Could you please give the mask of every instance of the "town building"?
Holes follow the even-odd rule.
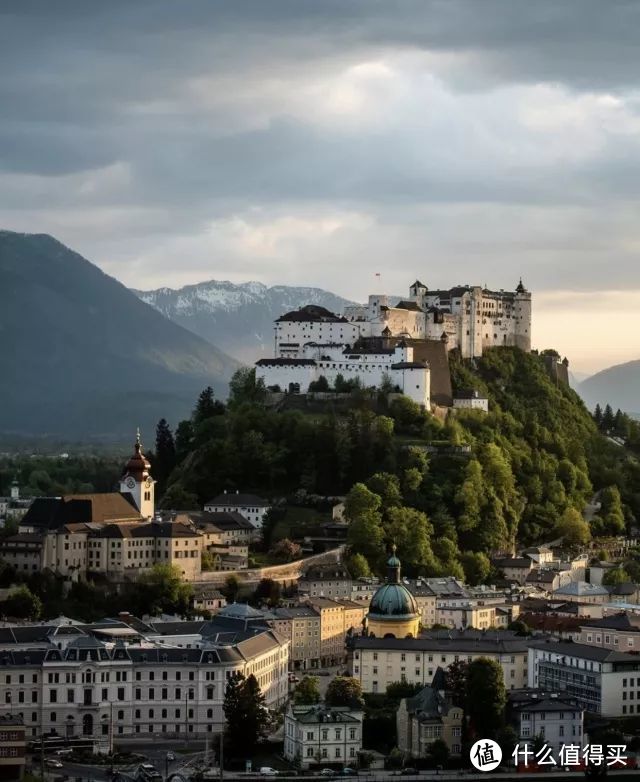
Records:
[[[120,492],[85,494],[36,498],[20,522],[19,532],[0,541],[0,557],[21,572],[31,573],[46,569],[72,580],[101,576],[116,582],[134,579],[157,564],[167,564],[177,567],[185,580],[198,581],[203,571],[203,553],[207,552],[206,569],[222,571],[240,570],[248,568],[248,546],[259,534],[256,525],[238,512],[154,512],[154,483],[138,435],[133,454],[126,464],[120,483]]]
[[[489,408],[489,401],[487,397],[482,395],[478,390],[472,389],[461,389],[455,393],[453,400],[453,407],[457,409],[468,410],[479,410],[488,414]]]
[[[205,503],[204,510],[211,513],[232,513],[239,514],[256,528],[262,527],[265,516],[271,507],[270,503],[265,499],[253,494],[241,493],[237,490],[235,493],[226,491]]]
[[[361,631],[366,608],[363,604],[345,599],[333,599],[317,597],[295,606],[274,608],[269,615],[268,624],[284,637],[290,640],[290,662],[293,670],[305,670],[340,664],[345,661],[347,639],[355,632]]]
[[[0,658],[0,687],[5,711],[13,716],[22,715],[29,735],[36,737],[53,731],[59,735],[116,738],[182,734],[203,736],[211,732],[219,732],[224,720],[222,708],[227,680],[236,672],[255,676],[265,696],[267,706],[274,708],[284,703],[287,697],[289,642],[269,628],[249,625],[231,617],[206,621],[186,622],[178,621],[145,623],[132,617],[84,625],[77,623],[23,626],[3,636]]]
[[[330,707],[318,704],[310,705],[295,705],[290,703],[285,714],[284,729],[284,757],[304,770],[316,765],[338,764],[345,766],[357,767],[359,754],[362,748],[363,711],[344,707]]]
[[[562,744],[583,744],[583,721],[584,709],[575,699],[553,692],[537,689],[526,689],[509,691],[506,710],[508,722],[514,727],[521,748],[527,746],[533,749],[536,739],[541,740],[552,749],[553,757],[558,759]]]
[[[24,774],[26,750],[25,727],[23,720],[17,716],[8,713],[0,715],[0,780],[21,780]]]
[[[563,641],[534,640],[528,642],[528,686],[542,689],[573,698],[587,711],[607,717],[619,717],[640,713],[640,659],[637,655],[586,644]]]
[[[267,388],[292,393],[306,393],[312,383],[317,383],[321,377],[325,379],[329,388],[334,388],[339,377],[348,382],[356,382],[363,388],[380,388],[386,385],[390,391],[404,394],[423,407],[430,409],[430,370],[427,362],[414,358],[414,348],[401,341],[394,345],[383,340],[382,344],[373,346],[361,343],[305,343],[301,349],[301,356],[297,358],[281,356],[260,359],[256,364],[256,379],[262,381]]]
[[[554,590],[552,594],[554,599],[561,599],[570,602],[576,602],[596,605],[600,605],[609,602],[609,592],[605,587],[582,581],[576,581],[561,586]]]
[[[321,653],[322,649],[321,638],[322,632],[320,615],[311,605],[300,605],[291,607],[279,607],[272,611],[273,618],[271,622],[273,628],[283,637],[289,640],[290,644],[289,660],[292,670],[304,670],[320,667]]]
[[[624,652],[640,653],[640,617],[631,617],[624,612],[597,619],[587,619],[581,623],[578,640],[582,643]]]
[[[345,566],[339,563],[315,565],[309,567],[301,576],[298,582],[298,593],[303,596],[337,598],[351,598],[353,590],[353,579]]]
[[[226,597],[217,589],[213,587],[201,586],[194,590],[192,598],[192,608],[196,611],[206,611],[213,615],[218,612],[227,605]]]
[[[481,657],[490,657],[501,665],[507,690],[527,686],[527,647],[526,640],[508,631],[442,631],[423,632],[418,638],[406,638],[354,636],[349,643],[348,670],[360,683],[365,693],[385,692],[388,685],[395,682],[404,681],[425,686],[431,682],[438,667],[446,668],[454,662],[464,661],[470,662]]]
[[[431,684],[425,687],[412,697],[402,699],[396,714],[398,749],[410,758],[428,758],[430,749],[434,742],[440,740],[446,744],[452,757],[461,755],[463,716],[462,708],[455,706],[447,696],[445,688],[445,676],[442,668],[438,668]]]

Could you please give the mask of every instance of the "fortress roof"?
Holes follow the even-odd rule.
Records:
[[[297,310],[291,311],[278,318],[275,322],[326,322],[347,323],[346,317],[338,316],[327,309],[318,305],[311,305],[304,306]]]

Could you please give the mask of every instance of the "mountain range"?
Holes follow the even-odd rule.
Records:
[[[581,381],[575,389],[591,410],[598,402],[603,408],[608,402],[614,410],[620,409],[630,414],[640,415],[640,359],[609,367]]]
[[[0,432],[21,434],[132,437],[138,425],[150,440],[156,420],[164,416],[174,424],[190,411],[200,390],[209,383],[224,399],[230,376],[239,365],[237,361],[192,332],[167,319],[97,267],[50,236],[0,231]]]
[[[308,304],[319,305],[340,314],[345,306],[354,303],[322,289],[310,287],[276,286],[269,287],[258,282],[235,283],[213,280],[176,289],[164,288],[148,291],[133,291],[141,300],[152,306],[171,320],[216,345],[239,360],[249,364],[255,362],[259,358],[273,355],[274,321],[284,313]]]
[[[283,313],[313,303],[339,313],[351,301],[316,287],[267,286],[258,282],[209,281],[175,290],[166,287],[150,291],[132,291],[50,236],[0,231],[0,431],[5,434],[123,439],[140,426],[149,440],[158,418],[165,417],[174,425],[189,412],[201,388],[211,384],[220,398],[226,397],[228,381],[240,362],[250,364],[259,357],[272,354],[273,321]],[[608,403],[629,413],[640,413],[640,360],[608,368],[574,385],[589,407]]]

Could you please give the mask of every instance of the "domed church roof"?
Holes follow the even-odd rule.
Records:
[[[149,475],[150,463],[142,452],[141,448],[140,433],[138,429],[136,436],[136,441],[134,447],[134,452],[125,467],[123,474],[123,478],[130,475],[134,477],[137,482],[141,483]]]
[[[385,618],[394,619],[415,617],[419,612],[416,601],[407,588],[400,583],[400,561],[395,554],[395,544],[392,555],[387,562],[388,573],[387,582],[376,591],[370,603],[368,617],[379,620]]]

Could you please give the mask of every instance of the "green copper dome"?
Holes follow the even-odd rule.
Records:
[[[374,595],[369,606],[369,618],[411,618],[418,614],[418,610],[416,602],[414,598],[408,590],[402,584],[392,583],[388,583],[379,588]]]
[[[380,587],[373,596],[369,608],[369,618],[377,619],[382,618],[414,618],[418,613],[417,603],[407,588],[400,581],[400,571],[401,563],[396,554],[396,546],[392,545],[392,554],[387,563],[387,583]]]

